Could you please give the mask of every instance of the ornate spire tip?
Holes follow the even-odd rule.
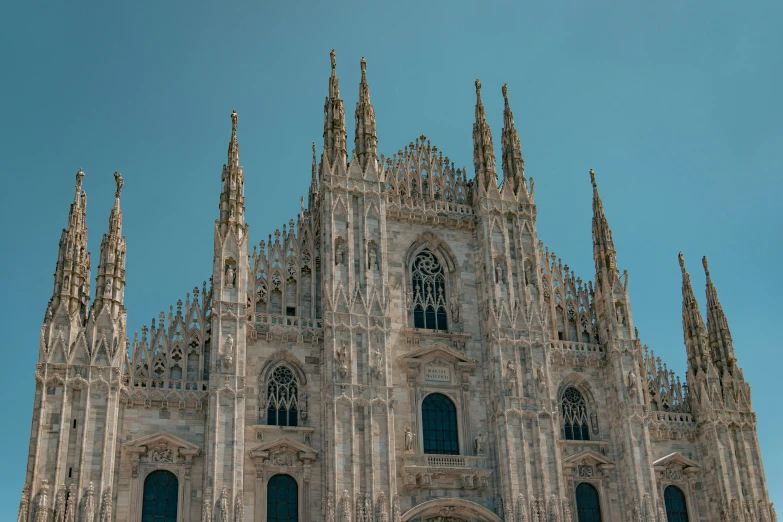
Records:
[[[705,273],[709,278],[710,274],[708,266],[708,260],[706,256],[704,256],[702,260],[703,268],[704,266]]]
[[[477,95],[480,95],[481,83],[479,79],[476,79],[474,83],[475,85]]]
[[[336,54],[334,49],[332,49],[330,53],[331,65],[332,70],[334,71],[336,68]]]
[[[502,87],[502,94],[504,98],[506,106],[507,104],[508,106],[508,97],[507,92],[508,94],[508,89],[507,84],[504,83]]]
[[[232,131],[235,132],[236,130],[238,119],[237,111],[233,110],[231,115],[232,123]]]
[[[364,77],[366,72],[366,61],[364,57],[362,57],[360,63],[360,65],[363,78]]]
[[[682,252],[679,252],[678,257],[679,263],[682,271],[685,273],[685,266],[683,254]]]
[[[594,189],[597,189],[597,187],[594,170],[592,169],[589,170],[589,171],[591,179],[591,182]]]

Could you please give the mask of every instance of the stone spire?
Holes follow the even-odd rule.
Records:
[[[704,321],[694,294],[689,275],[686,270],[682,251],[678,255],[682,276],[682,293],[683,297],[682,308],[683,332],[690,369],[696,374],[706,369],[711,360],[708,347],[708,337]]]
[[[594,170],[590,169],[590,174],[593,191],[593,208],[592,231],[596,274],[605,272],[608,276],[619,277],[616,260],[616,254],[612,237],[612,233],[605,215],[603,205],[597,187]]]
[[[308,201],[308,209],[314,208],[317,199],[318,191],[318,170],[317,166],[316,145],[314,141],[312,144],[312,156],[311,179],[311,185],[309,190]]]
[[[487,123],[484,107],[481,98],[481,82],[477,79],[475,82],[477,102],[476,100],[475,121],[473,128],[474,156],[474,165],[477,178],[481,181],[481,185],[486,190],[490,183],[497,185],[497,178],[495,156],[490,127]]]
[[[219,205],[220,213],[220,224],[233,224],[241,226],[244,224],[244,179],[243,170],[239,163],[239,147],[237,139],[237,128],[238,116],[235,110],[231,113],[232,127],[231,138],[229,142],[227,164],[223,165],[222,176],[222,186]]]
[[[333,49],[330,54],[331,60],[331,74],[329,80],[329,91],[325,101],[324,110],[324,150],[331,166],[337,159],[345,163],[346,155],[346,134],[345,113],[343,101],[340,97],[339,82],[336,73],[336,63],[335,52]]]
[[[528,198],[526,179],[524,173],[524,161],[522,155],[520,140],[514,125],[514,121],[513,114],[510,108],[508,97],[508,89],[505,83],[502,88],[502,92],[504,99],[504,126],[502,132],[502,165],[504,177],[504,185],[509,183],[520,200],[527,200]]]
[[[111,306],[111,312],[115,319],[123,304],[125,280],[125,265],[126,243],[125,238],[122,234],[122,211],[120,207],[120,198],[123,185],[123,176],[118,172],[114,172],[116,187],[114,206],[110,212],[109,220],[108,233],[104,235],[101,243],[99,264],[96,279],[96,297],[93,305],[95,310],[99,312],[103,305]]]
[[[361,79],[359,89],[359,99],[356,105],[355,116],[356,123],[355,130],[355,150],[361,166],[364,169],[370,161],[377,160],[377,141],[375,112],[370,100],[370,92],[366,77],[366,61],[363,56],[360,63],[361,69]]]
[[[67,303],[69,313],[80,311],[83,319],[86,315],[90,294],[89,285],[91,264],[90,254],[87,250],[86,204],[87,200],[86,195],[82,188],[82,181],[85,174],[80,168],[76,175],[76,182],[74,199],[70,207],[67,228],[63,229],[60,240],[58,256],[54,278],[54,285],[53,296],[50,304],[52,312],[56,311],[63,302]]]
[[[705,256],[702,261],[706,276],[707,316],[707,324],[712,356],[719,364],[722,369],[727,369],[732,373],[736,362],[730,330],[721,304],[718,298],[717,292],[711,278],[709,270],[707,257]]]

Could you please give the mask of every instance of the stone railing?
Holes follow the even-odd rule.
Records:
[[[489,465],[489,458],[482,456],[443,455],[434,455],[406,454],[404,457],[402,470],[406,489],[423,488],[448,489],[454,488],[463,489],[482,489],[486,487],[488,478],[493,472]],[[460,479],[457,486],[453,481],[454,477]]]
[[[563,341],[554,341],[558,346],[559,349],[567,352],[599,354],[603,354],[604,350],[601,345],[583,342]]]
[[[688,413],[661,411],[654,411],[650,413],[656,421],[665,422],[672,424],[695,424],[692,414]]]
[[[605,360],[606,356],[604,347],[600,345],[591,343],[555,340],[557,341],[552,341],[551,357],[553,362],[564,364],[568,361],[591,365],[599,365]]]
[[[415,218],[427,220],[433,220],[438,222],[442,219],[444,223],[453,220],[460,222],[466,222],[472,225],[474,218],[474,212],[471,205],[439,200],[403,198],[394,195],[389,198],[387,212],[390,217],[403,218]]]
[[[266,339],[270,340],[274,337],[281,337],[284,342],[291,341],[304,342],[305,338],[309,341],[315,341],[321,336],[321,332],[323,328],[323,319],[307,318],[274,314],[269,314],[257,313],[255,319],[255,330],[257,334],[266,335]]]
[[[208,382],[200,380],[170,379],[153,377],[155,378],[134,378],[132,381],[132,388],[168,390],[193,391],[206,391]]]

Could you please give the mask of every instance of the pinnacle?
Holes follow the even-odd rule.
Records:
[[[120,198],[121,193],[124,181],[122,176],[120,172],[119,171],[115,171],[114,175],[116,186],[116,191],[115,196],[116,198]]]

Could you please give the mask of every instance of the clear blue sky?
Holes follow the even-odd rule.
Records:
[[[775,1],[691,2],[363,2],[351,5],[334,2],[99,2],[4,3],[0,11],[0,149],[2,242],[0,315],[4,322],[2,380],[7,399],[2,402],[0,520],[15,516],[25,471],[40,324],[51,292],[59,235],[65,223],[77,168],[84,168],[93,268],[113,200],[113,171],[124,174],[123,210],[128,249],[126,302],[131,330],[136,330],[209,277],[221,168],[225,161],[231,109],[238,110],[241,161],[245,168],[247,215],[255,243],[295,216],[310,179],[310,142],[321,144],[330,50],[335,48],[351,143],[361,55],[365,56],[381,151],[389,155],[423,133],[458,164],[472,166],[473,81],[479,77],[498,155],[502,122],[501,84],[507,82],[528,172],[535,178],[539,237],[584,279],[593,278],[589,168],[595,168],[622,269],[629,269],[633,317],[644,341],[682,376],[685,367],[678,251],[682,250],[704,306],[702,255],[706,255],[731,327],[739,360],[752,387],[766,472],[773,501],[783,508],[783,455],[775,441],[781,432],[779,369],[780,336],[781,191],[780,156],[783,145],[782,3]]]

